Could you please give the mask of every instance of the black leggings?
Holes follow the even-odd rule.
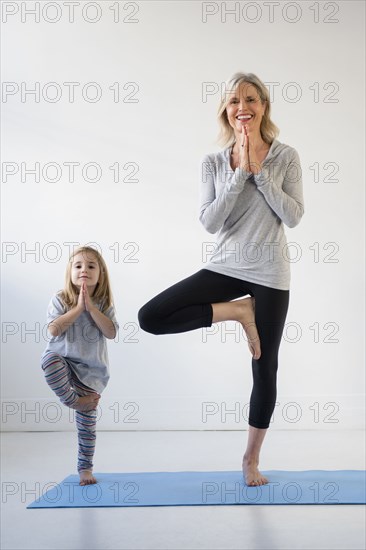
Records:
[[[141,308],[138,313],[138,319],[140,326],[143,330],[156,335],[167,334],[173,334],[211,326],[213,315],[212,303],[225,302],[247,295],[255,297],[255,320],[259,335],[261,348],[261,355],[258,360],[252,359],[253,386],[250,400],[249,425],[254,427],[263,429],[268,428],[275,405],[277,393],[276,382],[278,363],[278,352],[281,340],[289,303],[289,290],[279,290],[214,272],[206,269],[201,270],[175,284],[154,297]]]

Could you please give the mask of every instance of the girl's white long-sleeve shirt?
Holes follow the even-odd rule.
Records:
[[[263,163],[261,172],[255,175],[241,168],[237,168],[233,171],[230,164],[231,146],[217,153],[205,155],[202,161],[200,188],[200,208],[199,219],[208,232],[217,235],[215,243],[207,243],[204,249],[207,254],[212,253],[208,263],[202,266],[206,269],[265,286],[282,290],[289,290],[291,277],[290,266],[291,259],[283,224],[291,228],[296,226],[300,221],[304,212],[302,173],[299,156],[295,149],[274,139]]]

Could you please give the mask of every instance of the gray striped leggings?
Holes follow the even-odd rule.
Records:
[[[46,352],[42,360],[41,365],[45,375],[46,381],[49,386],[60,399],[61,403],[69,407],[75,403],[79,397],[97,392],[81,383],[69,365],[67,359],[53,352]],[[75,415],[78,434],[78,462],[77,467],[79,473],[82,470],[91,470],[93,467],[93,459],[95,447],[96,435],[96,426],[97,408],[87,412],[75,411]]]

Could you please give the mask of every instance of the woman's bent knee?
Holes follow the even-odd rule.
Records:
[[[142,306],[138,312],[138,321],[141,329],[147,332],[155,335],[162,334],[162,333],[159,329],[156,315],[154,315],[153,309],[146,304]]]

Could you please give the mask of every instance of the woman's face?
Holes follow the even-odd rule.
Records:
[[[255,133],[260,131],[260,124],[265,111],[266,102],[262,103],[256,87],[249,83],[243,82],[238,87],[238,88],[229,95],[228,102],[226,109],[228,121],[235,131],[237,135],[241,133],[244,125],[248,125],[249,129]],[[242,118],[242,115],[247,115],[247,118]]]

